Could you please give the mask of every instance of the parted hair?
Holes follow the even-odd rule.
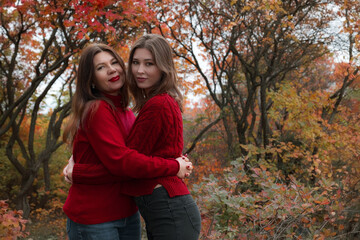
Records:
[[[154,34],[146,34],[139,38],[134,44],[130,52],[128,64],[128,69],[129,83],[130,91],[134,98],[135,102],[133,110],[137,112],[141,109],[146,102],[152,97],[159,94],[166,93],[173,97],[176,100],[182,112],[183,97],[179,89],[178,84],[178,79],[176,70],[173,58],[173,54],[172,49],[166,39],[160,35]],[[146,93],[143,89],[139,88],[136,83],[135,77],[132,72],[132,64],[135,51],[139,48],[144,48],[151,52],[154,59],[155,63],[162,73],[161,80],[155,85]]]
[[[110,100],[103,96],[100,91],[93,87],[95,80],[95,70],[93,60],[96,54],[103,52],[108,52],[118,61],[123,71],[125,81],[123,87],[118,91],[121,96],[121,105],[124,110],[128,107],[129,101],[128,83],[126,79],[126,70],[124,62],[116,51],[108,45],[99,43],[94,43],[89,45],[84,49],[82,50],[78,67],[76,85],[76,89],[72,101],[72,112],[68,123],[64,130],[63,137],[63,141],[68,143],[72,146],[74,137],[79,127],[83,122],[85,117],[89,111],[96,109],[99,103],[97,100],[104,100],[113,106]]]

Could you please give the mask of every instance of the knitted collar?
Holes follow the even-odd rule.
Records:
[[[121,104],[122,100],[122,96],[120,95],[115,96],[104,93],[102,93],[104,96],[105,97],[111,101],[114,105],[115,107],[119,107],[123,106]]]

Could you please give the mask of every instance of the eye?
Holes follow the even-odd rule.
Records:
[[[116,60],[112,62],[112,65],[115,65],[120,63]]]
[[[95,69],[98,71],[100,70],[103,69],[103,66],[100,66]]]
[[[139,63],[139,62],[134,60],[132,63],[134,65],[140,64]]]
[[[146,65],[147,66],[151,66],[155,64],[151,62],[147,62]]]

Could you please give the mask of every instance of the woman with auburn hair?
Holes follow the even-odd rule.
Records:
[[[172,54],[172,50],[169,44],[161,35],[147,34],[138,39],[131,50],[128,64],[129,86],[135,100],[135,110],[138,115],[126,141],[128,147],[135,149],[146,155],[172,158],[181,154],[183,150],[182,98],[178,85],[178,80]],[[194,240],[199,238],[201,226],[201,219],[199,210],[182,179],[175,176],[168,176],[149,179],[139,179],[127,182],[122,184],[122,192],[135,197],[135,201],[145,221],[148,240]],[[104,180],[107,176],[104,167],[85,164],[75,164],[72,178],[75,183],[87,183],[94,181],[86,175],[90,172],[97,172],[99,180]]]
[[[174,176],[183,177],[191,172],[191,163],[184,161],[180,154],[178,156],[165,158],[159,157],[149,157],[127,147],[125,141],[135,120],[134,114],[127,108],[129,103],[128,88],[124,63],[115,50],[105,44],[91,44],[82,51],[78,68],[76,88],[72,104],[72,115],[63,135],[63,140],[69,142],[73,150],[73,160],[78,164],[95,166],[100,165],[104,167],[106,175],[105,181],[97,177],[96,171],[93,176],[91,171],[84,173],[91,179],[97,179],[87,184],[77,184],[74,180],[63,208],[68,217],[67,226],[67,232],[70,240],[75,239],[140,239],[140,217],[134,199],[122,191],[122,181],[133,179],[153,178],[165,176]],[[68,166],[63,171],[68,175]]]

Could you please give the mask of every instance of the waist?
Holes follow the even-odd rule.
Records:
[[[110,204],[118,202],[131,202],[131,197],[121,193],[121,187],[119,183],[112,183],[114,184],[94,185],[78,184],[74,184],[70,187],[68,195],[66,201],[69,204],[74,205],[74,207],[85,208],[92,208],[97,206],[100,208],[106,208]]]
[[[178,196],[183,195],[189,194],[189,192],[187,188],[185,183],[180,179],[176,177],[163,177],[165,178],[160,178],[153,180],[155,181],[142,182],[141,187],[140,185],[137,194],[132,195],[134,196],[139,196],[152,195],[155,190],[162,189],[168,193],[170,197]]]
[[[70,190],[69,194],[63,207],[65,214],[71,219],[76,222],[84,224],[95,224],[114,220],[122,218],[127,217],[136,212],[137,208],[134,201],[131,197],[124,195],[119,194],[113,191],[97,192],[99,193],[89,192],[92,194],[84,194],[76,189],[72,189],[75,191]]]

